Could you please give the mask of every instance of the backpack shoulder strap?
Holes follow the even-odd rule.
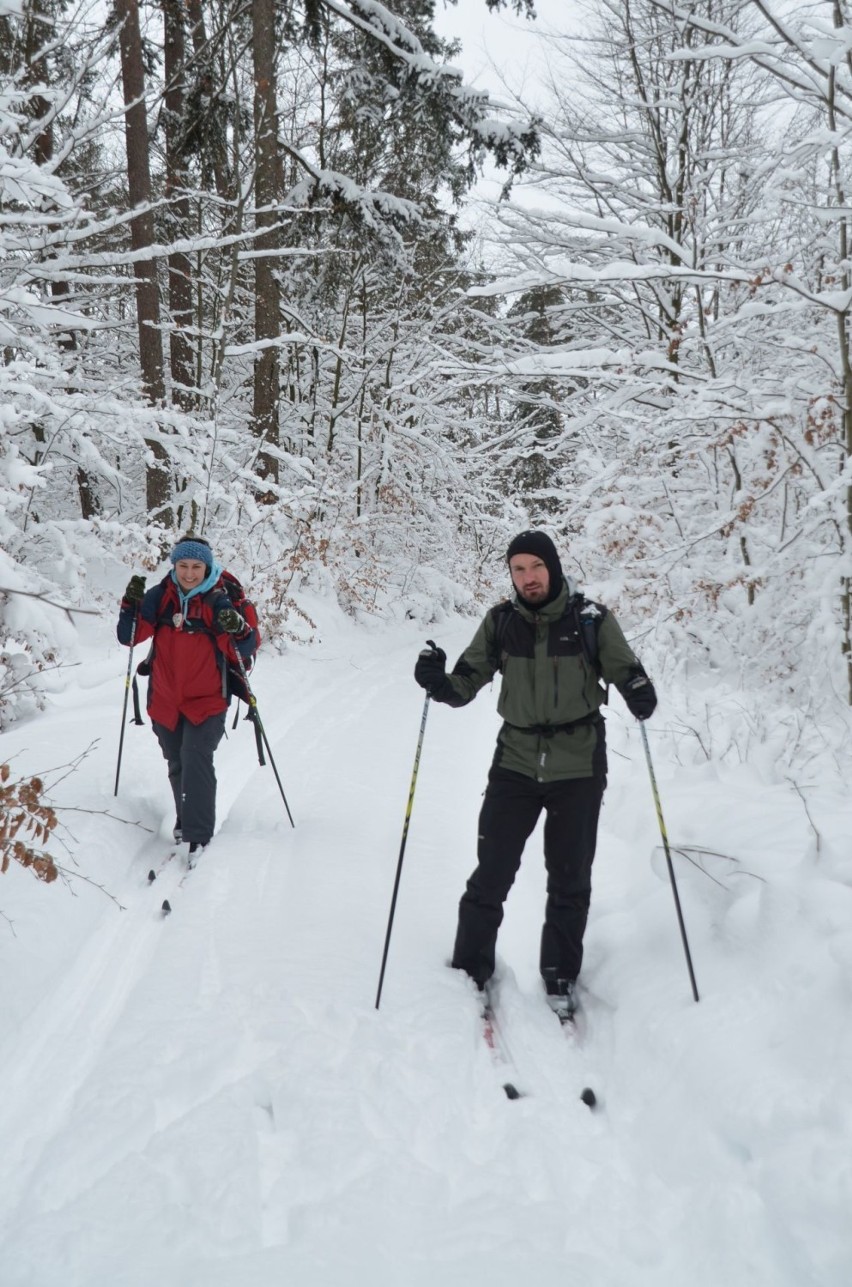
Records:
[[[223,571],[216,585],[206,592],[204,596],[204,602],[212,607],[213,602],[224,595],[230,602],[232,606],[244,614],[249,602],[242,584],[235,575],[227,571]]]
[[[173,584],[167,574],[158,584],[155,588],[156,596],[152,603],[154,625],[158,627],[165,622],[169,624],[176,608],[168,606],[169,591]]]
[[[233,594],[235,598],[240,599],[246,597],[241,583],[235,575],[227,570],[223,570],[220,576],[218,585],[221,584],[229,595]]]
[[[582,593],[578,592],[570,599],[565,615],[573,616],[586,660],[600,676],[599,645],[598,635],[603,620],[608,613],[608,609],[603,605],[586,598]]]
[[[203,602],[211,608],[215,600],[224,597],[228,598],[233,603],[237,602],[240,596],[235,591],[239,588],[238,583],[232,584],[231,580],[223,574],[214,586],[204,593],[203,598]]]
[[[504,666],[504,643],[512,613],[514,609],[511,600],[506,599],[489,609],[489,614],[495,627],[495,635],[493,647],[494,651],[493,660],[496,660],[496,666],[502,673]]]

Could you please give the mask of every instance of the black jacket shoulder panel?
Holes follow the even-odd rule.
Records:
[[[489,610],[494,626],[494,657],[497,667],[502,671],[505,658],[509,656],[533,659],[535,649],[535,633],[533,627],[515,608],[514,604],[508,599]]]

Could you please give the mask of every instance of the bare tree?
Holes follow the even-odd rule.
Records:
[[[852,550],[852,482],[842,482],[842,519],[833,512],[838,478],[849,480],[852,461],[852,299],[850,189],[852,170],[849,135],[852,118],[852,13],[846,0],[825,0],[800,12],[769,0],[751,0],[747,6],[756,28],[746,37],[729,22],[668,0],[653,1],[687,32],[722,44],[717,59],[752,62],[788,101],[793,126],[777,139],[764,167],[764,206],[781,221],[784,231],[776,246],[768,248],[759,281],[763,293],[774,293],[780,315],[795,315],[794,333],[777,333],[783,349],[797,352],[801,335],[814,327],[818,334],[834,332],[833,356],[820,344],[821,355],[806,394],[802,390],[800,420],[789,446],[802,470],[823,495],[816,512],[835,538],[842,571],[840,577],[841,647],[845,661],[847,700],[852,705],[852,577],[846,570]]]
[[[184,410],[192,410],[197,401],[194,379],[195,364],[189,330],[194,320],[192,266],[186,246],[190,238],[190,213],[189,180],[186,152],[186,62],[184,5],[182,0],[162,0],[164,27],[164,107],[166,147],[165,174],[166,225],[169,243],[179,242],[181,249],[170,249],[168,261],[170,374],[172,401]]]
[[[39,90],[51,83],[48,48],[55,41],[55,17],[51,7],[43,0],[29,0],[24,11],[24,27],[23,40],[28,82],[34,89],[29,105],[36,131],[33,147],[33,158],[39,167],[52,168],[55,153],[54,106]],[[77,470],[77,486],[83,520],[91,519],[98,511],[97,499],[90,474],[80,465]],[[61,331],[58,343],[68,362],[73,362],[78,346],[76,332],[71,328]],[[58,302],[68,302],[70,294],[70,285],[65,277],[52,276],[50,282],[51,296]]]
[[[278,343],[281,326],[280,288],[275,255],[279,244],[277,200],[280,196],[277,111],[275,0],[255,0],[251,7],[254,80],[255,178],[256,227],[260,230],[253,246],[255,295],[255,340],[258,347],[254,362],[253,395],[253,431],[259,442],[257,472],[260,478],[275,484],[278,480],[278,461],[274,451],[279,441],[279,399],[280,363]],[[270,491],[268,497],[271,502],[275,493]]]
[[[120,49],[125,115],[125,133],[128,188],[131,208],[134,212],[130,225],[136,293],[136,309],[140,362],[145,393],[152,406],[160,406],[165,400],[165,382],[157,262],[151,252],[155,239],[145,78],[138,0],[116,0],[116,12],[120,25]],[[158,438],[149,438],[146,445],[154,458],[146,472],[146,501],[149,514],[158,516],[167,526],[170,521],[171,486],[167,452]]]

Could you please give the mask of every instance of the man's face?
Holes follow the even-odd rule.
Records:
[[[510,559],[509,568],[513,584],[517,592],[528,602],[534,604],[541,603],[547,598],[550,588],[550,577],[545,563],[539,557],[529,554],[516,554]]]
[[[187,591],[195,588],[203,582],[207,575],[207,566],[203,561],[191,559],[180,559],[175,564],[175,572],[176,578],[182,590]]]

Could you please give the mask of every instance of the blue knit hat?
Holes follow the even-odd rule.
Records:
[[[214,561],[213,552],[208,542],[203,538],[189,534],[181,538],[170,554],[170,559],[173,565],[179,561],[188,559],[202,561],[208,569],[212,568]]]

